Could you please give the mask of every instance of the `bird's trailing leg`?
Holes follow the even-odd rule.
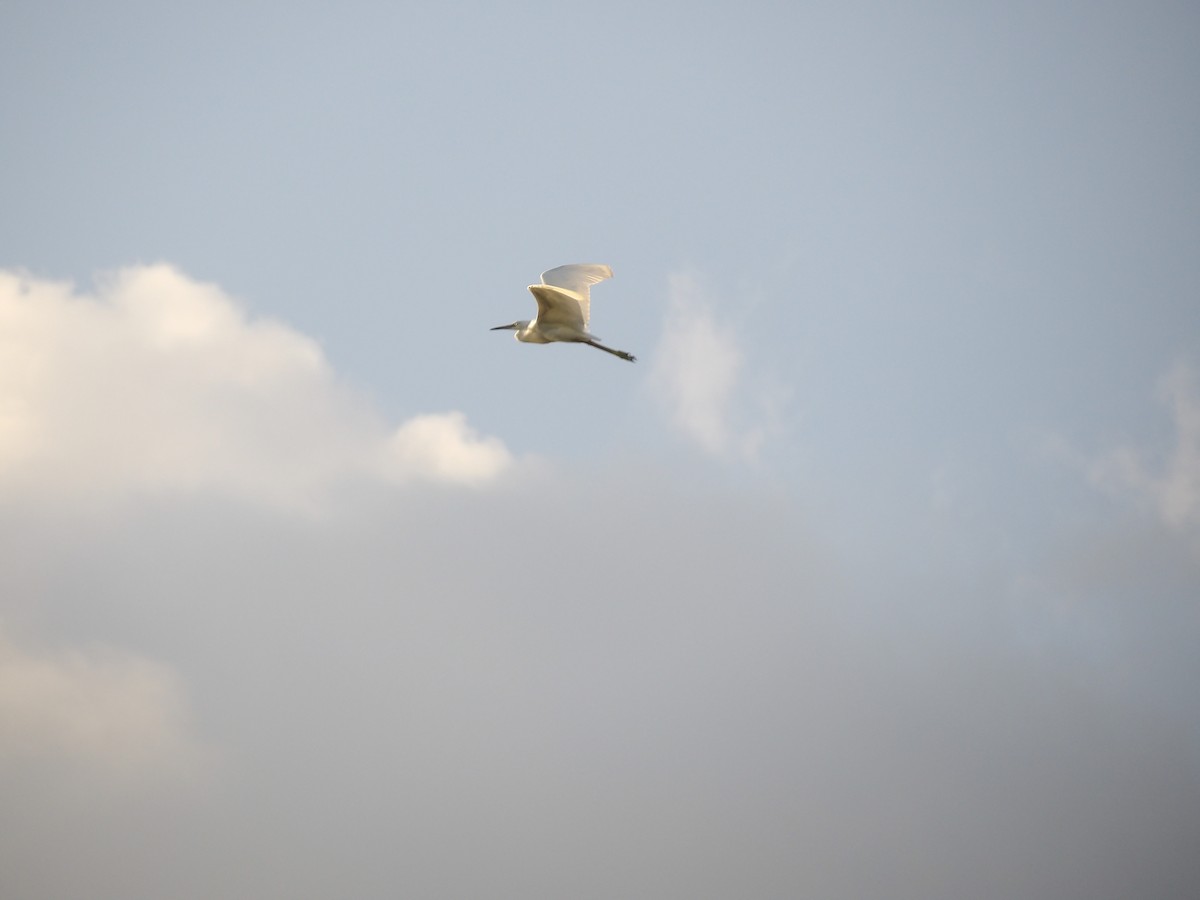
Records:
[[[636,362],[636,357],[626,352],[608,347],[600,343],[593,339],[585,341],[588,345],[601,350],[625,360],[632,362]]]

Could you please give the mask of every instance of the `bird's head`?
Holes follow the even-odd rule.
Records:
[[[519,333],[528,327],[530,321],[518,321],[511,323],[494,327],[490,329],[494,331],[499,330],[511,330]]]

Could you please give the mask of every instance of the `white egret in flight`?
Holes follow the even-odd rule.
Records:
[[[568,264],[542,273],[542,283],[528,286],[537,302],[538,312],[533,321],[519,320],[490,330],[514,330],[517,341],[537,343],[568,342],[583,343],[632,362],[636,359],[629,353],[604,346],[588,331],[590,307],[589,289],[591,285],[612,277],[612,269],[606,264]]]

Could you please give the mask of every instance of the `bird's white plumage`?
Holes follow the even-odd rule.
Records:
[[[613,274],[610,266],[603,264],[569,264],[554,268],[541,274],[542,284],[563,289],[577,295],[584,329],[588,329],[590,322],[590,285],[612,278]],[[536,298],[539,294],[534,291],[534,286],[529,286]],[[542,302],[539,298],[539,310]]]
[[[548,330],[547,333],[555,329],[568,329],[582,333],[587,331],[587,323],[584,311],[586,303],[579,294],[556,286],[545,284],[529,285],[530,291],[537,302],[538,312],[535,320],[540,328]]]

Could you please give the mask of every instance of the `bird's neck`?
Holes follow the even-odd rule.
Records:
[[[517,340],[524,342],[547,343],[546,339],[534,328],[532,322],[526,321],[519,323],[515,331],[515,336]]]

